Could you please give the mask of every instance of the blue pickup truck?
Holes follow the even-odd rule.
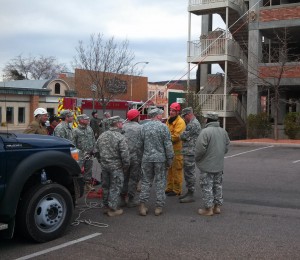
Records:
[[[71,142],[65,139],[49,136],[26,134],[0,133],[0,237],[5,238],[12,238],[15,230],[25,237],[37,242],[44,242],[52,240],[61,236],[72,220],[75,203],[77,199],[83,195],[84,190],[83,188],[84,184],[80,168],[78,164],[78,151]]]

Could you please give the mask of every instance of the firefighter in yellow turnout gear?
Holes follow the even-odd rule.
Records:
[[[182,194],[183,176],[183,163],[182,146],[182,142],[180,138],[181,133],[185,130],[186,126],[184,121],[179,114],[180,114],[180,104],[175,102],[170,105],[170,115],[166,123],[166,124],[170,131],[173,145],[173,148],[175,156],[172,164],[168,171],[167,182],[167,187],[165,192],[167,196],[176,196]]]

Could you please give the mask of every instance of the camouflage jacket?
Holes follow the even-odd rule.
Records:
[[[78,147],[79,151],[79,158],[82,159],[88,154],[89,154],[94,151],[95,140],[94,133],[91,127],[89,126],[84,126],[79,124],[77,128],[73,129],[73,142],[77,149]]]
[[[104,118],[101,123],[101,131],[102,133],[108,130],[109,128],[109,123],[108,122],[109,118]]]
[[[185,155],[194,155],[195,151],[195,144],[197,139],[199,135],[201,130],[201,126],[198,120],[194,117],[187,125],[185,130],[180,136],[181,141],[182,139],[182,153]]]
[[[111,170],[114,170],[122,168],[127,170],[130,164],[130,160],[129,151],[125,136],[121,134],[120,129],[113,127],[107,131],[101,134],[96,143],[96,150],[99,155],[98,161],[99,160],[101,167],[108,168]]]
[[[71,141],[73,141],[73,134],[72,129],[69,125],[69,124],[63,121],[62,121],[55,127],[54,132],[54,136],[55,136],[67,139]]]
[[[171,138],[170,132],[167,126],[159,121],[153,120],[143,125],[141,134],[143,143],[143,153],[142,162],[165,162],[169,159],[171,159],[174,157],[174,153]]]
[[[142,149],[141,129],[143,127],[138,123],[133,121],[129,121],[123,125],[124,137],[125,135],[128,146],[130,154],[131,160],[139,160],[141,159]]]

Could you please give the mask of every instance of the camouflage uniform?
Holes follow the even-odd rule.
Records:
[[[201,130],[199,137],[197,139],[195,149],[195,159],[197,167],[200,169],[200,184],[203,194],[203,199],[206,210],[215,206],[221,206],[223,202],[222,189],[222,179],[224,164],[224,157],[225,153],[227,153],[230,142],[227,132],[222,128],[220,126],[219,122],[210,122],[206,124],[205,128]]]
[[[121,194],[124,197],[127,193],[129,198],[133,198],[136,192],[137,186],[141,176],[141,163],[142,151],[141,147],[142,145],[141,134],[141,130],[142,126],[138,123],[133,121],[129,121],[123,125],[123,129],[129,149],[130,157],[130,166],[128,171],[124,177],[124,185]]]
[[[94,150],[95,140],[94,134],[92,129],[90,126],[86,126],[79,124],[77,128],[73,129],[73,142],[77,149],[79,149],[79,162],[80,166],[84,168],[84,178],[85,182],[90,182],[92,177],[92,173],[93,161],[91,155],[92,154]]]
[[[149,200],[151,184],[155,178],[156,192],[156,207],[162,207],[165,205],[165,201],[166,195],[165,196],[166,179],[167,165],[170,166],[174,157],[174,153],[170,133],[166,125],[158,121],[153,120],[146,124],[142,128],[143,151],[142,164],[142,177],[140,198],[140,202],[143,203],[147,202]]]
[[[104,205],[114,210],[116,210],[118,206],[118,202],[124,179],[124,171],[127,171],[130,165],[130,159],[128,146],[125,137],[121,133],[119,128],[115,127],[111,127],[109,130],[100,135],[96,143],[96,149],[99,153],[99,160],[102,170],[102,175],[103,201]]]
[[[101,133],[102,133],[108,130],[109,128],[109,118],[104,118],[103,120],[102,118],[101,127]]]
[[[73,134],[72,129],[69,125],[69,124],[64,121],[62,121],[55,127],[54,132],[54,136],[60,137],[68,140],[73,141]]]
[[[180,135],[180,139],[183,141],[182,150],[184,161],[184,176],[186,184],[187,189],[192,192],[194,192],[195,188],[196,179],[195,170],[195,155],[194,157],[195,149],[195,144],[201,130],[201,126],[198,120],[194,117],[187,125],[185,131]]]
[[[26,134],[33,134],[48,135],[48,131],[46,126],[44,124],[37,122],[39,121],[33,120],[28,126],[26,130],[23,132]]]

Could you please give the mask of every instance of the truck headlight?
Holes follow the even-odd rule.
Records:
[[[77,148],[73,147],[70,148],[71,155],[76,162],[79,163],[79,150]]]

